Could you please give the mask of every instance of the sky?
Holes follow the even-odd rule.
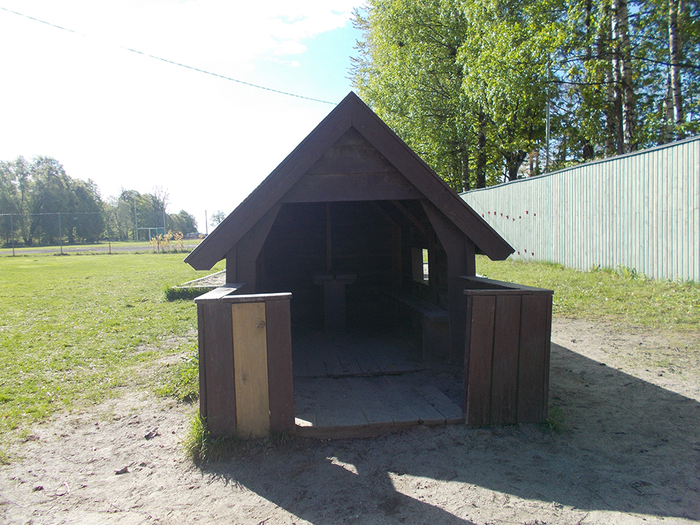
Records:
[[[219,0],[0,0],[0,160],[8,161],[40,155],[56,158],[71,178],[96,181],[103,199],[118,196],[122,188],[148,194],[161,187],[169,194],[168,214],[184,210],[195,216],[200,232],[206,231],[205,213],[231,212],[352,89],[349,70],[359,32],[351,27],[352,8],[361,6],[362,0],[260,0],[251,2]],[[158,60],[145,55],[151,55],[244,82],[332,103],[323,103],[275,93]]]

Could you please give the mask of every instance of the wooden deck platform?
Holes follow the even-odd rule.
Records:
[[[323,437],[362,437],[422,424],[431,425],[464,423],[462,408],[445,393],[460,392],[461,386],[455,374],[414,359],[417,350],[402,338],[387,335],[367,334],[329,335],[318,333],[299,336],[293,347],[295,416],[297,433],[304,436]]]

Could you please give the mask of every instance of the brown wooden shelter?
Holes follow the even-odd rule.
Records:
[[[514,250],[430,168],[367,106],[351,92],[299,145],[185,260],[197,270],[207,270],[225,257],[227,282],[245,284],[240,293],[293,292],[292,315],[294,321],[318,322],[322,315],[324,279],[337,281],[324,288],[341,287],[347,282],[348,318],[361,320],[360,310],[371,313],[376,291],[383,291],[409,303],[414,296],[429,309],[431,304],[448,311],[450,356],[457,359],[464,353],[465,305],[461,276],[475,276],[475,254],[479,251],[496,260],[504,260]],[[423,254],[428,256],[428,276],[423,278]]]
[[[467,404],[467,381],[480,390],[472,397],[478,424],[493,422],[491,392],[510,399],[517,394],[519,341],[523,335],[498,325],[517,316],[515,324],[520,331],[521,302],[509,302],[503,315],[493,313],[507,303],[465,297],[465,288],[505,290],[503,286],[486,284],[475,279],[475,254],[480,252],[497,261],[507,258],[514,250],[429,167],[354,93],[350,93],[297,147],[185,260],[197,270],[208,270],[221,260],[226,259],[226,279],[239,297],[264,296],[291,292],[291,325],[331,333],[345,333],[368,327],[389,330],[407,326],[414,335],[420,358],[438,358],[466,364],[473,344],[488,347],[499,330],[510,335],[506,342],[515,350],[515,362],[511,360],[504,394],[491,384],[491,357],[478,363],[484,371],[471,378],[466,369],[464,411]],[[472,334],[467,324],[474,316],[467,310],[475,304],[485,304],[495,318],[483,334]],[[205,330],[200,318],[200,351],[218,325],[211,322]],[[547,355],[538,357],[538,383],[543,382],[541,369],[548,363],[548,336],[546,332]],[[280,359],[269,358],[270,378],[279,371]],[[540,391],[536,419],[546,412],[546,384],[543,411]],[[199,303],[203,309],[207,301],[221,301],[225,291]],[[222,374],[217,364],[206,364],[212,374]],[[230,331],[230,314],[221,318]],[[221,397],[218,386],[209,394]],[[291,394],[280,394],[272,397],[287,399]],[[217,386],[230,380],[217,378]]]

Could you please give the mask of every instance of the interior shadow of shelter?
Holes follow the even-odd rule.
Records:
[[[409,431],[367,439],[324,441],[297,439],[287,446],[266,450],[261,444],[259,453],[203,466],[203,473],[244,486],[312,524],[339,521],[371,523],[374,515],[377,520],[448,523],[466,523],[477,507],[492,506],[492,511],[513,513],[510,517],[518,521],[518,500],[524,510],[536,499],[545,504],[538,510],[556,513],[558,508],[569,508],[571,512],[608,511],[700,520],[700,402],[659,387],[554,344],[552,346],[550,395],[551,405],[561,410],[561,431],[550,433],[541,424],[474,429],[459,425],[434,428],[419,427]],[[506,509],[497,499],[504,495],[512,498]],[[445,498],[450,493],[460,497]]]

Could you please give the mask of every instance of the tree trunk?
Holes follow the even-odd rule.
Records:
[[[586,30],[586,37],[585,46],[584,50],[585,56],[584,60],[586,64],[592,59],[592,51],[591,44],[593,40],[591,33],[591,28],[592,14],[593,4],[592,0],[585,0],[585,13],[584,23]]]
[[[517,180],[518,171],[527,154],[526,152],[520,150],[504,154],[504,158],[506,162],[506,168],[508,180],[511,181]]]
[[[631,47],[629,33],[629,18],[627,4],[627,0],[614,0],[613,19],[612,25],[614,44],[614,66],[613,71],[616,76],[615,82],[622,113],[622,134],[623,144],[622,153],[635,150],[636,146],[635,140],[636,130],[636,104],[632,76]]]
[[[684,118],[682,92],[681,71],[680,65],[681,59],[682,37],[681,30],[679,24],[679,19],[682,15],[683,7],[682,0],[669,0],[669,14],[668,12],[669,32],[670,78],[670,85],[672,96],[673,118],[673,123],[675,127],[675,136],[679,139],[684,138],[684,134],[681,127],[684,122]]]
[[[662,124],[660,144],[665,144],[674,140],[675,135],[674,132],[673,103],[673,98],[670,74],[667,79],[667,93],[662,104]]]
[[[606,120],[605,127],[605,138],[604,149],[606,158],[617,154],[617,130],[621,127],[615,102],[615,87],[613,75],[614,61],[611,55],[614,52],[612,48],[611,9],[608,1],[604,1],[602,5],[602,19],[598,28],[597,43],[597,56],[598,60],[603,60],[609,63],[608,67],[603,67],[604,75],[603,79],[605,88],[605,102],[603,108]]]
[[[462,183],[462,191],[469,191],[471,188],[470,174],[469,155],[469,150],[467,142],[463,142],[460,148]]]
[[[478,117],[478,125],[479,125],[477,137],[477,151],[476,174],[476,188],[482,188],[486,187],[486,166],[487,162],[486,147],[486,116],[483,112],[479,112]]]

